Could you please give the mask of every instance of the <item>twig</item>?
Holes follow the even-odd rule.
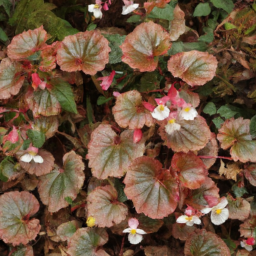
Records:
[[[230,157],[218,156],[198,156],[199,158],[206,159],[216,158],[223,159],[232,160],[230,161],[234,160]]]

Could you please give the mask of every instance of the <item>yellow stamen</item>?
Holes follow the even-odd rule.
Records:
[[[187,221],[191,221],[193,217],[192,216],[188,217],[190,216],[186,216],[185,218]]]
[[[136,229],[133,229],[129,232],[133,235],[137,234],[136,233]]]
[[[171,119],[167,122],[171,124],[174,123],[175,123],[175,119]]]
[[[220,214],[222,211],[222,209],[218,209],[214,212],[216,212],[216,214]]]
[[[159,109],[160,111],[164,111],[165,108],[164,105],[159,105]]]
[[[100,5],[96,4],[94,6],[95,9],[99,9],[100,7]]]
[[[93,227],[95,224],[95,218],[91,216],[90,215],[87,219],[86,223],[88,227]]]
[[[185,107],[184,110],[185,112],[189,112],[190,111],[190,107]]]
[[[36,156],[38,154],[36,152],[32,151],[28,151],[29,154],[33,156]]]

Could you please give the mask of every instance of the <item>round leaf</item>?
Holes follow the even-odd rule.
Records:
[[[174,223],[172,226],[172,234],[174,238],[182,240],[182,241],[186,241],[189,237],[191,234],[192,233],[195,231],[196,227],[194,226],[188,226],[184,224]]]
[[[90,193],[87,199],[88,203],[87,208],[88,206],[88,216],[94,216],[96,225],[100,227],[110,227],[121,222],[121,221],[125,219],[127,214],[128,214],[128,210],[127,206],[122,203],[118,201],[118,194],[116,190],[112,186],[108,185],[103,187],[98,187]]]
[[[138,158],[132,162],[126,175],[124,182],[126,185],[124,191],[128,199],[132,200],[138,214],[139,213],[143,213],[151,218],[160,219],[167,216],[176,210],[178,195],[178,186],[176,181],[170,171],[162,168],[162,166],[160,162],[149,157],[144,156]]]
[[[67,222],[66,222],[57,227],[57,232],[56,232],[58,236],[59,236],[62,241],[65,241],[69,239],[73,236],[77,229],[81,227],[81,223],[75,220]]]
[[[188,52],[184,52],[178,53],[172,56],[168,62],[168,69],[174,77],[179,77],[187,83],[192,86],[199,85],[203,85],[214,77],[218,63],[216,58],[212,55],[206,52],[202,52],[195,50]]]
[[[171,168],[178,173],[178,175],[181,185],[188,188],[192,189],[196,189],[200,187],[202,185],[206,178],[208,173],[204,164],[200,158],[195,155],[191,152],[187,153],[177,153],[173,156],[171,164]]]
[[[1,61],[0,66],[0,100],[3,99],[7,99],[11,97],[13,95],[17,95],[19,92],[21,87],[22,87],[25,77],[21,75],[22,67],[21,63],[11,61],[9,58],[5,58]]]
[[[94,256],[110,256],[104,250],[99,247],[103,246],[108,240],[108,236],[107,232],[103,229],[83,228],[77,230],[75,234],[71,237],[68,247],[68,249],[67,253],[72,256],[83,256],[87,255]]]
[[[153,125],[154,122],[151,114],[144,106],[143,107],[141,94],[137,91],[133,90],[134,91],[129,91],[125,93],[124,93],[117,97],[116,103],[112,110],[114,115],[115,120],[118,124],[120,127],[124,128],[129,127],[129,129],[141,129],[145,125],[149,127]]]
[[[256,147],[256,140],[252,140],[250,133],[250,119],[244,119],[241,117],[237,119],[232,118],[224,122],[222,126],[219,130],[219,134],[217,136],[218,140],[221,142],[221,146],[223,149],[227,149],[231,146],[230,154],[234,161],[240,161],[244,163],[249,161],[256,162],[256,153],[255,155]]]
[[[127,36],[123,44],[120,46],[123,52],[122,61],[126,63],[131,67],[135,69],[138,69],[142,72],[149,71],[153,71],[156,69],[158,62],[158,56],[164,55],[168,50],[171,46],[169,35],[161,26],[151,21],[150,22],[139,24],[134,30],[134,31]]]
[[[110,125],[106,124],[102,124],[94,130],[91,135],[91,140],[88,146],[88,150],[87,159],[89,159],[89,167],[92,168],[92,175],[100,179],[104,179],[110,176],[119,177],[123,176],[129,165],[132,161],[138,157],[142,156],[145,150],[144,139],[137,143],[133,143],[133,131],[129,130],[123,131],[119,137],[112,129]]]
[[[17,191],[13,192],[7,192],[0,196],[0,236],[2,240],[6,243],[11,243],[15,246],[21,244],[27,244],[29,241],[34,240],[41,228],[40,224],[38,219],[28,219],[33,215],[39,210],[39,203],[37,199],[33,195],[28,192],[24,191],[20,192]]]
[[[12,248],[11,252],[12,251],[14,251],[10,254],[8,255],[11,256],[34,256],[34,254],[32,246],[18,246],[20,247]]]
[[[255,240],[256,238],[256,218],[254,217],[251,218],[247,220],[243,223],[240,225],[240,229],[239,230],[241,234],[241,236],[246,237],[244,238],[254,237]]]
[[[251,207],[249,202],[242,198],[238,198],[234,199],[231,195],[228,195],[227,199],[228,201],[228,205],[227,207],[229,211],[229,218],[232,219],[237,219],[242,221],[246,220],[249,216]]]
[[[78,155],[73,151],[70,152],[65,154],[63,158],[64,167],[62,169],[56,166],[55,169],[48,174],[40,176],[40,182],[38,186],[38,191],[41,199],[44,204],[49,206],[48,207],[49,212],[55,212],[62,208],[67,207],[68,203],[64,198],[69,197],[73,200],[75,199],[79,191],[83,185],[85,178],[84,171],[84,165],[82,161],[82,157]]]
[[[205,229],[199,230],[199,229],[192,233],[191,235],[186,241],[184,250],[185,256],[216,256],[231,256],[230,251],[224,241],[215,234],[211,232],[207,232]]]
[[[251,185],[256,186],[256,164],[250,164],[248,167],[247,165],[244,171],[245,176],[251,184]]]
[[[146,10],[147,14],[148,14],[155,8],[153,7],[163,8],[167,5],[166,4],[170,2],[170,0],[149,0],[151,1],[144,2],[144,7]]]
[[[43,28],[43,26],[33,30],[29,30],[22,33],[14,37],[13,38],[10,45],[8,45],[7,50],[8,57],[12,59],[19,60],[26,58],[34,54],[42,48],[47,40],[47,33]]]
[[[177,120],[177,123],[181,125],[180,130],[176,130],[171,135],[167,134],[165,130],[165,126],[167,121],[163,122],[159,130],[161,138],[164,140],[164,144],[168,147],[177,152],[183,151],[185,153],[189,151],[199,150],[203,148],[208,142],[211,136],[210,130],[204,118],[198,115],[194,120]]]
[[[80,32],[75,35],[71,35],[64,38],[60,47],[57,52],[57,62],[61,69],[61,70],[70,72],[82,70],[85,74],[94,75],[99,71],[104,69],[109,60],[109,55],[110,49],[108,45],[108,40],[101,35],[99,31],[92,31]]]

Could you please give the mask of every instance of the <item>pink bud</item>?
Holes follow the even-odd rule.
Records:
[[[119,92],[114,91],[113,94],[114,97],[117,97],[121,95]]]
[[[134,144],[135,143],[139,142],[142,138],[143,134],[141,130],[142,129],[136,129],[134,130],[133,139]]]
[[[108,6],[109,5],[105,2],[103,6],[103,8],[105,11],[109,10]]]
[[[169,102],[170,98],[168,96],[164,96],[164,97],[157,99],[154,100],[156,101],[158,105],[165,105],[168,100]]]
[[[255,239],[252,237],[251,237],[247,239],[246,242],[248,245],[254,245],[255,243]]]
[[[32,152],[33,153],[38,154],[38,148],[34,147],[30,144],[29,148],[27,150],[28,152]]]
[[[129,227],[133,229],[137,229],[138,225],[139,227],[139,223],[138,219],[134,218],[130,218],[128,222]]]
[[[113,79],[115,75],[115,71],[112,71],[110,75],[109,76],[105,76],[103,77],[97,78],[97,80],[101,80],[102,81],[100,85],[102,88],[102,90],[108,90],[108,89],[112,83],[113,81]]]
[[[147,102],[142,102],[142,103],[145,108],[151,112],[153,112],[155,108],[153,105]]]
[[[190,206],[188,206],[185,211],[185,215],[190,216],[195,215],[195,209]]]

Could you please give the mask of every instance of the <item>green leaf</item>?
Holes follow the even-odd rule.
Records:
[[[133,15],[127,19],[127,22],[130,23],[136,23],[140,21],[141,17],[140,15]]]
[[[0,179],[5,182],[6,182],[10,179],[15,179],[21,172],[19,164],[16,163],[13,158],[9,157],[5,157],[0,163]]]
[[[228,22],[224,24],[224,26],[226,30],[237,29],[237,27],[231,23]]]
[[[128,199],[132,200],[137,213],[143,213],[149,217],[155,219],[161,219],[167,216],[175,211],[177,205],[178,193],[178,185],[174,176],[168,169],[163,169],[162,165],[159,161],[147,156],[142,156],[132,161],[127,172],[126,176],[124,180],[125,186],[125,193]]]
[[[10,251],[11,252],[12,252],[10,256],[33,256],[34,254],[32,246],[28,245],[26,246],[20,246],[13,248],[11,246]]]
[[[216,108],[215,104],[212,102],[208,102],[210,103],[207,103],[203,110],[204,113],[207,114],[212,115],[216,114],[217,109]]]
[[[30,219],[30,215],[31,216],[38,212],[40,206],[38,201],[33,194],[29,194],[31,193],[24,191],[20,192],[17,191],[13,192],[7,192],[1,195],[0,200],[0,238],[6,243],[12,243],[13,245],[26,244],[30,241],[35,239],[41,228],[39,219]]]
[[[243,194],[248,194],[248,192],[246,188],[244,187],[238,187],[237,184],[234,184],[232,187],[232,191],[233,191],[236,197],[241,197],[245,195]]]
[[[173,20],[174,16],[173,14],[174,10],[174,8],[170,5],[168,4],[163,8],[154,7],[152,11],[150,13],[148,17],[148,18],[159,19],[170,20],[168,21]]]
[[[53,85],[53,88],[51,89],[54,94],[59,102],[62,108],[63,109],[70,112],[77,114],[77,110],[76,105],[74,98],[73,92],[70,84],[60,79],[56,78],[51,80],[51,84]]]
[[[95,218],[95,224],[99,227],[110,227],[118,224],[125,219],[128,213],[128,207],[124,204],[118,201],[118,194],[117,190],[110,185],[105,186],[100,186],[96,188],[88,195],[87,200],[87,206],[88,216],[91,216]]]
[[[199,37],[198,40],[199,41],[203,42],[210,43],[214,40],[214,36],[213,32],[209,32],[211,33],[206,33],[206,34]]]
[[[223,105],[225,106],[221,106],[218,110],[217,113],[221,115],[220,116],[225,118],[226,119],[230,119],[230,118],[235,116],[238,112],[235,111],[231,109],[228,105]]]
[[[256,115],[252,117],[250,124],[250,133],[254,139],[256,136]]]
[[[97,24],[91,23],[88,25],[86,30],[89,31],[94,30],[97,26]]]
[[[76,232],[71,238],[69,242],[69,244],[67,252],[69,255],[76,256],[83,256],[87,255],[96,256],[109,256],[102,248],[102,247],[108,240],[108,235],[105,229],[95,228],[81,228],[76,231]]]
[[[123,176],[131,162],[138,157],[143,155],[145,148],[144,139],[137,143],[133,143],[133,130],[126,130],[121,133],[120,136],[116,134],[109,124],[101,124],[92,132],[91,136],[91,140],[88,146],[88,153],[86,157],[89,161],[89,167],[92,168],[92,172],[93,176],[99,179],[104,179],[110,176],[115,177],[119,177]]]
[[[118,195],[118,201],[122,202],[122,203],[128,200],[124,192],[124,185],[119,179],[115,178],[114,180],[114,184],[116,191],[117,189]]]
[[[216,8],[220,8],[224,10],[229,13],[234,9],[234,5],[232,0],[210,0]]]
[[[43,145],[45,141],[45,135],[39,131],[29,129],[27,132],[27,134],[30,140],[31,140],[34,147],[41,148]]]
[[[120,47],[120,46],[124,41],[126,37],[127,36],[122,36],[118,34],[110,34],[108,35],[104,35],[104,36],[109,42],[109,46],[111,49],[111,51],[109,55],[109,62],[110,64],[114,64],[118,63],[122,61],[121,59],[122,55],[122,51]]]
[[[93,124],[93,119],[94,121],[93,114],[93,110],[90,99],[89,95],[87,92],[86,98],[86,102],[87,116],[89,124]]]
[[[141,92],[147,92],[153,90],[159,89],[160,82],[158,77],[158,73],[155,71],[153,72],[147,72],[143,74],[138,85],[136,85],[136,89]]]
[[[215,117],[217,118],[212,119],[212,121],[215,125],[218,130],[224,122],[224,120],[220,117]]]
[[[4,30],[0,27],[0,40],[4,42],[8,41],[9,39]]]
[[[196,7],[193,14],[194,17],[208,16],[210,14],[211,10],[209,3],[199,3]]]
[[[70,205],[74,204],[73,203],[73,202],[72,198],[68,197],[66,197],[64,198],[66,202]]]
[[[65,154],[63,158],[63,162],[64,164],[63,169],[57,166],[48,174],[39,177],[40,181],[38,187],[38,191],[42,202],[46,205],[48,205],[49,212],[56,212],[60,209],[68,206],[69,205],[65,198],[69,197],[73,200],[76,198],[79,191],[83,185],[85,177],[84,172],[84,164],[81,156],[77,155],[74,151],[69,151],[71,152]]]
[[[115,98],[113,97],[107,98],[101,95],[101,96],[98,97],[97,101],[97,105],[102,105]]]
[[[58,227],[56,232],[58,236],[59,236],[62,241],[65,241],[71,238],[79,227],[81,227],[81,223],[75,220],[74,220],[67,222],[63,223],[59,226]]]
[[[9,17],[10,17],[10,13],[12,5],[12,2],[9,0],[0,0],[0,6],[3,6],[5,10]]]

